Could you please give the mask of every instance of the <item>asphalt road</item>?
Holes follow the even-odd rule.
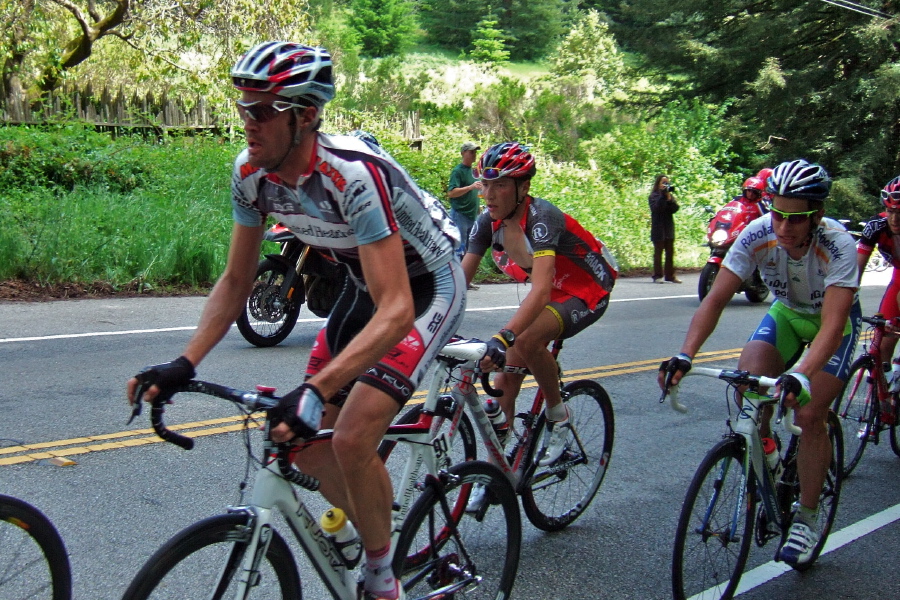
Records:
[[[148,556],[179,529],[239,501],[238,485],[244,474],[244,451],[239,433],[207,434],[190,453],[162,443],[133,445],[147,421],[126,427],[125,380],[142,366],[175,358],[191,334],[204,301],[200,298],[71,301],[33,304],[0,304],[0,490],[38,505],[55,522],[69,546],[78,600],[117,599]],[[615,407],[616,437],[609,473],[593,504],[582,518],[562,533],[546,534],[525,522],[522,558],[513,597],[527,599],[670,599],[669,568],[674,527],[688,482],[704,454],[724,433],[724,386],[697,378],[681,395],[692,411],[684,416],[659,403],[654,373],[659,361],[677,351],[696,306],[696,276],[687,275],[683,285],[652,284],[648,278],[621,279],[610,308],[599,324],[567,343],[561,359],[566,371],[584,370],[608,389]],[[833,538],[839,545],[806,574],[787,572],[771,579],[756,569],[743,578],[749,588],[740,598],[900,598],[900,524],[900,461],[884,443],[868,450],[859,467],[846,482]],[[199,368],[199,378],[241,387],[262,383],[288,390],[299,381],[311,342],[322,321],[304,312],[294,333],[279,347],[261,350],[248,345],[234,329]],[[501,327],[528,288],[514,285],[486,285],[471,294],[462,335],[486,337]],[[736,296],[704,350],[711,353],[709,365],[734,366],[738,350],[767,309]],[[188,423],[234,416],[233,409],[205,398],[178,401],[167,414],[173,423]],[[885,283],[877,278],[861,291],[864,313],[874,313]],[[307,598],[323,598],[314,574],[300,559]],[[774,543],[752,554],[749,569],[769,563],[775,550]],[[60,468],[49,461],[51,454],[66,455],[78,464]]]

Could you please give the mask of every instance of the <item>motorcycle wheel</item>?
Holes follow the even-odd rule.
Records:
[[[762,280],[758,270],[755,270],[751,278],[752,283],[745,291],[745,297],[752,303],[760,303],[766,300],[770,292],[768,288]]]
[[[288,274],[286,265],[267,258],[260,261],[252,291],[243,312],[236,321],[239,331],[248,342],[259,347],[269,347],[277,345],[290,334],[297,322],[304,295],[302,288],[293,298],[300,298],[299,302],[281,296],[281,286]]]
[[[720,269],[720,265],[713,263],[707,263],[702,270],[699,278],[698,287],[698,295],[701,302],[709,292]]]

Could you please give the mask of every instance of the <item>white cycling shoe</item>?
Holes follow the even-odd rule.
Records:
[[[552,422],[548,420],[549,434],[549,440],[546,446],[543,456],[538,461],[538,466],[547,466],[557,461],[566,449],[568,442],[571,438],[572,431],[571,422],[573,415],[571,408],[566,407],[568,417],[564,421]]]
[[[466,510],[467,513],[477,513],[483,506],[486,500],[486,488],[484,484],[480,483],[476,483],[472,485],[469,499],[467,503]]]
[[[803,522],[796,522],[792,524],[786,541],[779,551],[779,559],[784,562],[790,565],[802,565],[810,561],[815,547],[819,540],[819,534]]]

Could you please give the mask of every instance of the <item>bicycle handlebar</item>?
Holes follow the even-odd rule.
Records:
[[[752,375],[749,372],[729,369],[718,369],[695,366],[682,377],[695,376],[704,376],[719,379],[735,386],[745,386],[754,391],[760,388],[775,387],[779,382],[778,378]],[[776,423],[780,422],[788,433],[795,435],[800,435],[801,429],[793,424],[793,411],[783,407],[783,398],[771,398],[771,402],[765,403],[778,403],[779,407],[776,417]],[[669,395],[671,407],[677,412],[688,413],[688,407],[677,400],[678,386],[673,386],[663,393]]]
[[[213,383],[197,380],[193,380],[185,384],[172,387],[161,393],[150,402],[151,406],[150,420],[154,431],[163,440],[187,450],[194,449],[194,440],[188,436],[170,430],[164,423],[165,405],[170,403],[173,396],[178,393],[189,392],[200,393],[224,399],[247,408],[252,412],[271,409],[278,405],[279,398],[262,392],[249,392]],[[284,451],[280,449],[278,453],[277,462],[280,473],[287,480],[306,489],[313,491],[318,490],[319,484],[317,479],[293,468]],[[136,391],[136,399],[129,424],[141,413],[143,401],[142,397],[147,388],[142,386]]]

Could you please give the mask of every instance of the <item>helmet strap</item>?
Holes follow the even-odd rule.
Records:
[[[527,193],[520,197],[519,192],[519,180],[513,178],[516,197],[516,203],[514,207],[510,213],[502,220],[505,221],[511,219],[515,214],[524,200],[528,197]]]

